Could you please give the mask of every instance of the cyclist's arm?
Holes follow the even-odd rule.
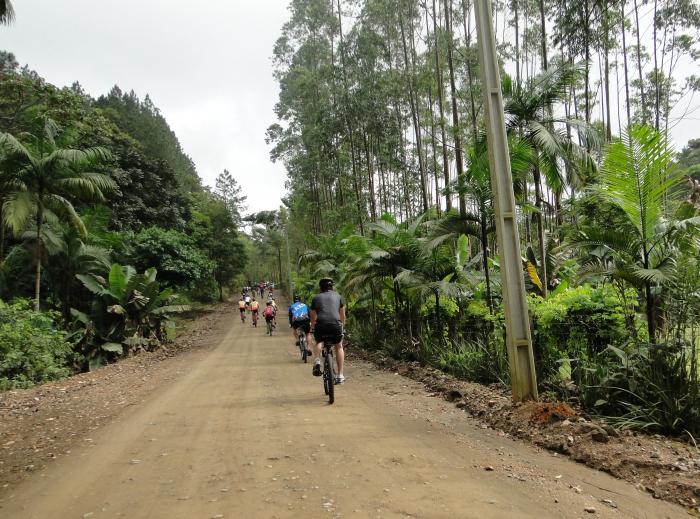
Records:
[[[317,314],[315,310],[311,309],[310,310],[311,329],[315,328],[316,323],[317,319]]]
[[[342,325],[345,326],[346,316],[345,308],[344,306],[339,309],[339,314]]]
[[[293,314],[291,307],[289,309],[288,315],[289,321],[289,325],[292,326],[292,322]]]

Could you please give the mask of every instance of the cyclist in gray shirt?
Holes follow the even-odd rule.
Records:
[[[312,373],[315,377],[322,375],[320,357],[324,339],[329,340],[335,345],[335,357],[337,361],[337,373],[335,383],[340,384],[344,383],[345,379],[343,372],[344,362],[344,353],[342,341],[343,337],[343,329],[346,319],[344,299],[337,292],[333,291],[334,281],[324,277],[319,284],[321,292],[313,298],[310,308],[311,326],[314,332],[315,346],[315,359]]]

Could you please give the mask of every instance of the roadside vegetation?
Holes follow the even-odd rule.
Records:
[[[620,426],[696,438],[700,435],[700,382],[698,377],[700,338],[700,186],[698,140],[690,140],[681,152],[671,144],[671,131],[687,114],[683,112],[698,87],[697,78],[683,73],[697,67],[698,5],[658,2],[639,16],[637,3],[514,2],[494,3],[514,185],[522,247],[522,269],[528,290],[539,384],[545,396],[568,399]],[[280,93],[276,122],[267,130],[273,157],[288,168],[290,193],[275,230],[267,240],[262,227],[259,248],[291,253],[295,289],[310,298],[319,276],[333,276],[349,303],[349,341],[367,348],[380,349],[400,359],[431,364],[455,375],[484,383],[509,383],[501,286],[472,4],[468,1],[364,0],[356,3],[295,0],[273,53]]]
[[[240,228],[244,197],[234,177],[226,170],[219,175],[214,189],[202,186],[192,160],[183,152],[177,138],[148,96],[141,101],[134,92],[123,92],[117,87],[95,100],[85,93],[78,82],[69,88],[56,88],[28,67],[20,67],[12,53],[0,52],[0,353],[0,390],[26,387],[101,366],[120,357],[160,347],[172,337],[173,317],[193,306],[223,299],[245,266],[248,246]]]

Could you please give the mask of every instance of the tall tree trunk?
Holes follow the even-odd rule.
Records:
[[[546,259],[546,246],[544,229],[543,214],[544,211],[541,188],[541,178],[539,166],[538,164],[533,170],[535,189],[535,202],[538,212],[536,211],[539,253],[541,264],[541,276],[543,297],[547,297],[548,287],[548,277]]]
[[[462,147],[459,126],[459,118],[457,106],[456,86],[453,62],[453,35],[451,21],[451,7],[448,2],[452,0],[444,0],[446,30],[448,37],[448,65],[450,76],[450,84],[452,103],[453,133],[453,137],[455,148],[455,154],[458,184],[459,188],[459,202],[460,214],[462,217],[466,216],[466,202],[463,183],[464,182],[463,173],[464,173],[463,166]]]
[[[521,84],[520,54],[519,33],[519,11],[518,0],[513,0],[514,18],[515,44],[515,54],[516,76],[516,89],[519,89]]]
[[[476,142],[477,138],[477,128],[476,111],[474,94],[472,69],[470,56],[471,48],[471,18],[470,13],[471,5],[469,0],[463,3],[463,19],[467,51],[466,56],[467,73],[469,88],[471,114],[471,118],[473,137],[473,141]]]
[[[449,165],[447,147],[447,140],[445,126],[443,91],[443,76],[439,58],[439,43],[437,25],[436,0],[432,0],[433,16],[433,24],[435,60],[437,81],[437,89],[440,120],[441,137],[442,141],[443,171],[444,182],[446,187],[450,185]],[[450,211],[452,207],[451,196],[447,194],[446,199],[446,211]]]
[[[437,160],[436,135],[434,105],[434,99],[432,95],[432,86],[428,86],[428,91],[430,111],[431,121],[430,127],[431,137],[431,145],[433,161],[433,169],[435,188],[435,201],[438,217],[441,215],[441,202],[439,184],[439,170]]]
[[[606,117],[607,121],[606,128],[606,136],[607,142],[612,142],[611,119],[610,96],[610,92],[609,61],[609,49],[606,41],[604,49],[604,90],[606,109]],[[607,22],[606,24],[606,36],[607,34]]]
[[[548,70],[547,48],[546,25],[544,0],[538,0],[540,15],[541,33],[540,38],[542,63],[542,67],[544,71]]]
[[[621,26],[622,32],[623,54],[624,65],[625,89],[626,110],[627,120],[627,126],[629,127],[631,123],[631,115],[630,98],[629,85],[628,64],[627,57],[626,34],[626,25],[625,6],[626,0],[622,0],[620,3],[621,13]]]
[[[374,170],[371,158],[370,147],[367,135],[365,130],[363,127],[362,132],[364,144],[368,175],[370,210],[372,221],[376,221],[377,219],[376,204],[374,188]]]
[[[5,257],[5,247],[6,231],[4,218],[2,209],[4,204],[4,198],[0,196],[0,263],[4,261]]]
[[[487,215],[485,206],[482,204],[480,208],[481,215],[480,220],[480,228],[483,266],[485,279],[486,293],[487,302],[490,313],[493,313],[493,302],[491,292],[490,272],[488,262],[488,245],[487,222]]]
[[[420,176],[423,211],[427,213],[428,207],[427,188],[425,174],[425,168],[422,153],[422,146],[420,126],[419,124],[416,104],[414,82],[414,74],[413,70],[409,70],[409,59],[405,33],[403,14],[403,1],[398,13],[404,60],[404,70],[408,78],[409,99],[416,143],[416,151],[418,155],[419,171]]]
[[[657,48],[658,44],[657,39],[657,12],[658,0],[654,0],[653,19],[652,18],[653,30],[653,47],[654,69],[655,97],[655,129],[658,131],[660,127],[660,93],[659,80],[658,57],[658,53]]]
[[[35,280],[35,297],[34,308],[36,312],[40,312],[40,298],[41,276],[41,272],[43,249],[42,231],[43,215],[43,207],[39,201],[36,216],[37,220],[36,225],[36,238],[37,242],[36,247],[36,257]]]
[[[357,199],[358,221],[361,235],[364,236],[364,225],[363,221],[364,205],[361,197],[361,193],[356,166],[356,155],[354,143],[353,132],[347,113],[348,109],[348,92],[347,77],[346,58],[344,44],[344,39],[342,25],[342,13],[340,0],[337,0],[338,17],[339,37],[341,56],[341,63],[344,87],[343,97],[344,99],[344,106],[343,110],[345,125],[349,135],[351,151],[351,160],[353,179]]]
[[[636,29],[637,50],[636,48],[637,60],[638,76],[640,87],[641,109],[641,120],[643,124],[646,124],[646,116],[645,95],[641,59],[641,47],[640,30],[638,8],[638,4],[637,0],[634,0],[634,5]]]
[[[584,87],[585,107],[585,121],[589,124],[591,115],[590,106],[590,88],[589,84],[590,74],[590,23],[589,16],[590,18],[589,0],[585,0],[584,4],[585,8],[584,17],[584,36],[585,58],[585,83]]]

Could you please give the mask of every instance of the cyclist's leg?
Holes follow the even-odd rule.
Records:
[[[312,343],[311,340],[310,325],[310,321],[306,321],[304,325],[305,326],[300,327],[299,334],[303,334],[305,336],[306,340],[306,348],[309,353],[311,352],[311,347]]]
[[[335,355],[338,369],[335,376],[343,378],[344,374],[343,370],[344,368],[344,360],[343,337],[343,330],[342,325],[338,324],[339,325],[333,326],[333,331],[332,335],[334,342]]]
[[[337,364],[338,372],[335,374],[338,376],[344,375],[343,371],[344,365],[344,350],[342,340],[339,343],[335,344],[335,353]]]
[[[315,360],[320,360],[323,343],[322,331],[318,322],[314,331],[314,342],[309,344],[313,344],[313,351],[315,356]]]

